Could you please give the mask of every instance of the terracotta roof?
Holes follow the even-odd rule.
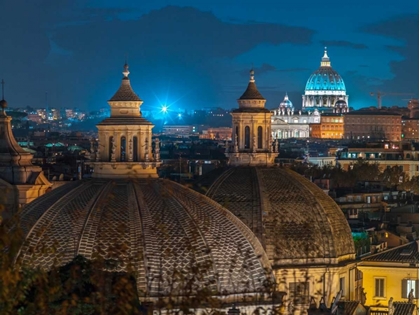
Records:
[[[245,91],[239,99],[244,100],[253,100],[255,99],[264,100],[266,99],[262,96],[258,90],[256,85],[255,82],[249,82],[249,83],[246,90]]]
[[[141,100],[132,89],[129,78],[125,76],[122,80],[121,86],[110,100],[111,101],[141,101]]]
[[[340,301],[339,303],[338,301],[338,306],[337,315],[354,315],[358,313],[355,313],[360,303],[361,302],[355,301]]]
[[[415,307],[416,305],[412,303],[406,302],[394,302],[393,304],[394,308],[394,312],[393,315],[410,315],[414,314]]]
[[[418,245],[417,241],[415,241],[410,243],[390,249],[362,258],[363,261],[382,262],[389,262],[410,263],[417,262],[418,264],[419,258]]]

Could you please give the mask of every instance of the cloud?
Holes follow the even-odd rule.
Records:
[[[305,68],[288,68],[284,69],[278,69],[275,71],[280,72],[309,72],[313,71],[313,69]]]
[[[394,75],[393,79],[385,80],[380,88],[385,91],[404,93],[414,93],[418,98],[419,80],[419,31],[418,26],[419,22],[419,18],[418,14],[413,14],[409,15],[399,16],[377,23],[368,25],[362,28],[361,31],[372,34],[388,37],[399,40],[403,42],[402,46],[388,45],[384,47],[390,50],[399,53],[403,58],[403,60],[390,60],[389,65],[391,71]]]
[[[188,7],[167,6],[144,15],[135,20],[122,21],[117,19],[107,19],[104,15],[90,23],[83,23],[64,26],[56,31],[52,39],[60,48],[67,52],[71,52],[71,63],[66,56],[60,65],[68,81],[75,81],[84,77],[91,87],[94,80],[101,80],[96,84],[104,84],[101,94],[107,87],[111,88],[110,75],[117,79],[120,66],[127,54],[133,78],[137,78],[137,84],[143,89],[138,92],[144,100],[150,100],[152,95],[171,94],[175,99],[183,97],[183,104],[200,104],[207,102],[214,104],[222,99],[221,91],[226,83],[226,72],[235,72],[232,59],[249,51],[262,44],[275,45],[287,43],[291,44],[306,45],[311,42],[314,31],[304,27],[297,27],[271,23],[235,24],[220,20],[211,13]],[[276,70],[272,65],[263,64],[255,71],[260,74]],[[85,89],[85,96],[93,92]],[[217,65],[223,59],[223,68]],[[102,100],[111,95],[102,96]],[[169,93],[167,85],[171,86]]]
[[[368,47],[367,45],[363,44],[340,40],[332,40],[326,41],[320,41],[320,42],[323,46],[330,47],[334,46],[335,47],[347,47],[355,49],[367,49]]]

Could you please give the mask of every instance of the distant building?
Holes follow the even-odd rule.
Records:
[[[310,124],[310,137],[314,138],[325,139],[342,139],[344,134],[344,119],[343,114],[322,114],[321,116],[320,123]]]
[[[306,84],[305,93],[302,97],[302,111],[311,110],[318,108],[319,111],[340,112],[338,113],[348,112],[349,109],[348,96],[346,92],[346,88],[343,80],[339,74],[331,67],[330,59],[325,48],[324,55],[322,58],[320,66],[309,78]]]
[[[201,133],[199,137],[200,139],[221,140],[226,140],[231,141],[232,139],[232,128],[230,127],[219,127],[217,128],[210,128],[203,130],[202,135]]]
[[[163,128],[163,134],[168,135],[188,136],[192,134],[195,131],[193,126],[191,125],[164,125]]]
[[[417,99],[412,99],[408,102],[407,106],[410,111],[410,118],[419,118],[419,100]]]
[[[371,111],[359,110],[344,114],[344,139],[362,140],[364,139],[377,140],[401,141],[401,115],[382,111]]]
[[[401,120],[402,126],[402,134],[401,136],[403,140],[406,140],[419,141],[419,118],[414,118],[402,117],[402,122]]]
[[[313,112],[309,111],[302,113],[302,111],[295,112],[295,109],[292,103],[289,99],[287,94],[286,94],[283,101],[280,104],[278,109],[272,110],[271,123],[271,128],[273,139],[305,138],[310,137],[310,131],[309,124],[314,123],[320,123],[320,115],[319,110],[315,108]]]

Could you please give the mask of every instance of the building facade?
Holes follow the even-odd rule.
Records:
[[[356,111],[353,111],[344,115],[344,139],[363,140],[385,140],[397,142],[401,141],[402,128],[401,119],[401,115],[397,114],[379,111],[369,111],[360,110]]]
[[[296,112],[292,103],[289,99],[287,94],[280,104],[278,109],[270,111],[272,112],[271,121],[271,125],[272,137],[275,139],[304,138],[308,138],[310,135],[310,124],[315,123],[319,123],[320,119],[320,113],[316,107],[313,111],[309,110],[305,112],[299,111]]]
[[[310,124],[310,137],[314,138],[325,139],[342,139],[344,134],[344,118],[342,114],[321,114],[320,123],[316,124]]]
[[[419,142],[419,118],[413,118],[405,117],[403,116],[401,121],[402,127],[401,136],[403,140],[407,140]]]

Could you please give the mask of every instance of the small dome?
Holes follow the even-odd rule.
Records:
[[[287,93],[286,94],[283,101],[280,103],[279,108],[282,109],[293,108],[293,104],[289,99]]]
[[[176,183],[167,180],[151,179],[124,179],[118,180],[98,179],[71,182],[39,198],[25,207],[21,215],[21,225],[27,241],[21,248],[20,257],[36,266],[49,269],[54,263],[65,264],[81,254],[88,260],[99,254],[106,260],[113,261],[117,272],[130,269],[135,271],[139,295],[144,294],[151,298],[168,294],[173,273],[190,274],[195,263],[209,263],[211,268],[206,269],[203,279],[197,280],[196,287],[206,287],[215,292],[227,294],[244,291],[251,282],[255,290],[261,289],[267,277],[266,269],[270,269],[269,261],[261,244],[248,227],[226,209],[208,198]]]
[[[342,99],[338,100],[335,104],[335,107],[342,108],[347,107],[347,103],[343,100]]]

